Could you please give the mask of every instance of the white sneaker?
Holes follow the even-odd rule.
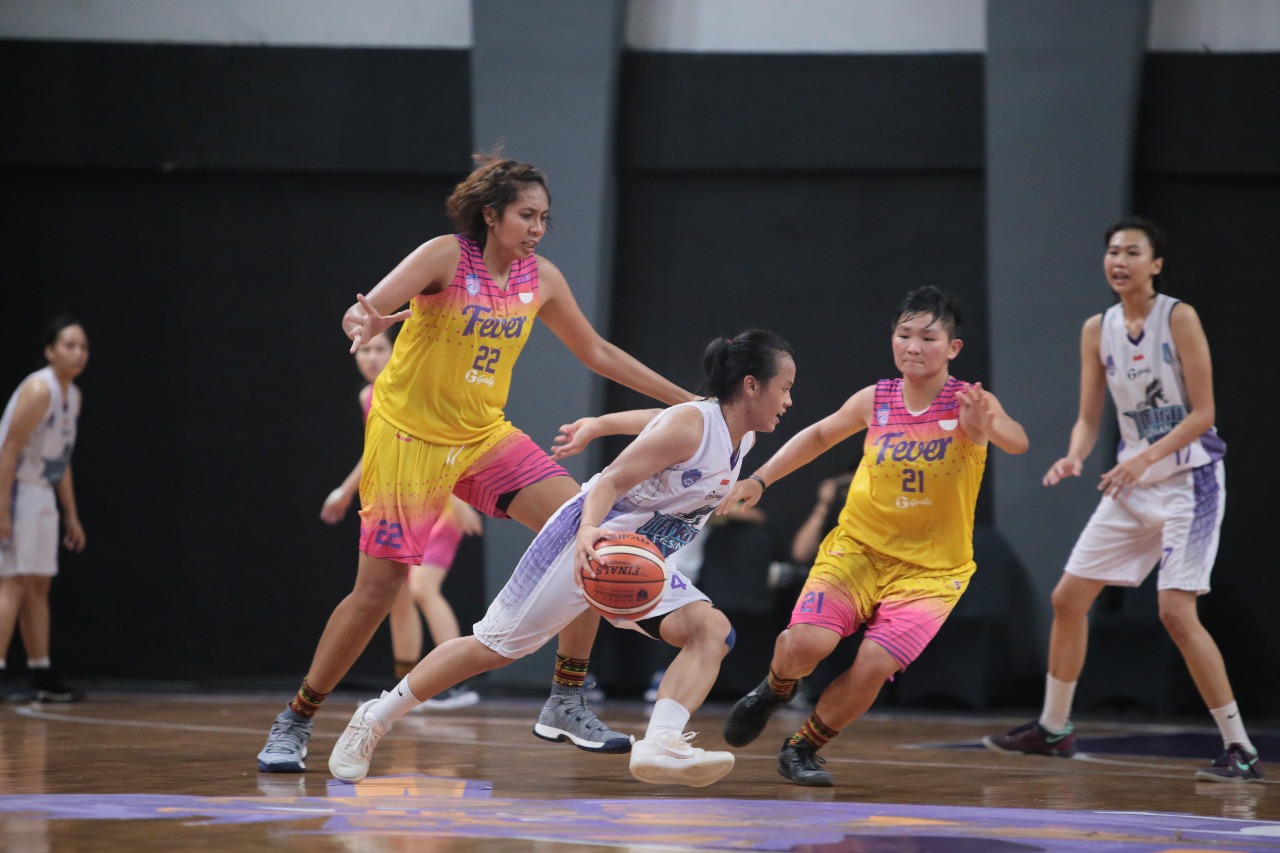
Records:
[[[382,736],[386,734],[390,727],[384,728],[371,718],[366,718],[366,712],[379,700],[371,699],[360,705],[334,747],[329,759],[329,769],[335,778],[352,783],[361,781],[367,775],[373,751]]]
[[[684,734],[664,733],[654,738],[637,741],[631,749],[630,772],[638,780],[654,784],[677,784],[695,787],[707,786],[719,780],[732,770],[735,762],[734,755],[726,751],[709,752],[689,745],[697,733],[689,732]]]

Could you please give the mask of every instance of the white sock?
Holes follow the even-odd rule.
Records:
[[[383,695],[366,713],[366,717],[373,716],[383,728],[388,728],[404,715],[424,701],[415,696],[409,687],[407,675],[397,686]]]
[[[1039,724],[1052,734],[1061,734],[1067,728],[1077,682],[1067,682],[1061,681],[1047,674],[1044,702]]]
[[[1245,748],[1249,752],[1256,755],[1257,751],[1248,737],[1238,707],[1237,702],[1233,701],[1227,705],[1209,710],[1219,729],[1226,747],[1237,744]]]
[[[648,724],[644,739],[651,740],[663,733],[669,732],[679,735],[683,733],[685,727],[692,713],[673,699],[665,698],[656,702]]]
[[[34,658],[29,658],[27,664],[29,669],[47,669],[51,668],[51,659],[47,655],[46,657]]]

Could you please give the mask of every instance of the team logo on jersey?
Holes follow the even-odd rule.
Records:
[[[945,431],[953,431],[958,425],[958,419],[947,419],[938,421],[938,425]]]
[[[1164,342],[1162,345],[1162,356],[1164,363],[1172,365],[1174,363],[1171,348],[1168,342]]]
[[[702,472],[696,469],[691,469],[681,472],[681,483],[684,488],[689,488],[700,480],[703,476]]]
[[[528,304],[532,303],[535,295],[531,292],[520,292],[518,295],[519,300],[524,304]]]
[[[1107,374],[1112,376],[1115,375],[1116,369],[1115,361],[1111,355],[1108,355],[1105,362],[1105,366]]]
[[[637,532],[649,538],[662,551],[664,558],[669,556],[691,542],[697,535],[704,519],[714,511],[715,505],[702,507],[687,513],[677,513],[669,515],[655,512],[650,520],[640,527]]]
[[[478,277],[473,273],[467,273],[465,280],[467,293],[471,296],[477,295],[480,291],[480,283]]]
[[[890,415],[890,408],[888,404],[882,404],[876,408],[875,418],[878,426],[884,426],[888,424]]]

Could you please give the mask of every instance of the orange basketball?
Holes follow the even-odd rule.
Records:
[[[597,576],[592,577],[584,571],[582,575],[583,589],[587,602],[602,615],[615,617],[622,616],[632,619],[641,618],[658,604],[667,585],[668,572],[660,549],[641,533],[615,532],[603,535],[596,542],[594,547],[600,560],[590,564]]]

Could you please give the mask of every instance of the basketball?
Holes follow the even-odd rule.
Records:
[[[582,575],[583,591],[587,601],[592,607],[606,617],[624,616],[630,619],[640,618],[658,604],[667,585],[668,572],[660,549],[642,534],[625,532],[603,534],[594,545],[600,562],[592,560],[591,568],[597,573],[594,578],[584,571]]]

